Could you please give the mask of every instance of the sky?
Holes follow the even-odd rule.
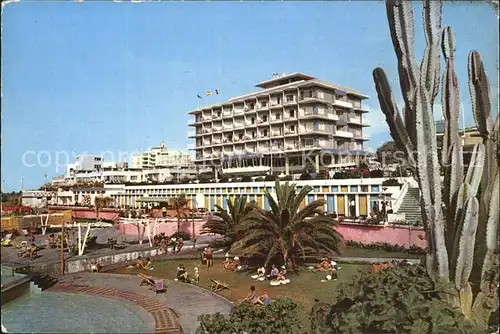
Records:
[[[2,136],[1,167],[2,191],[38,188],[45,180],[64,172],[64,165],[80,153],[99,154],[105,152],[115,160],[129,159],[136,152],[165,142],[168,148],[187,150],[192,142],[188,137],[189,111],[201,106],[222,102],[232,97],[256,91],[255,84],[271,78],[273,73],[302,72],[329,82],[357,89],[371,97],[363,103],[371,111],[367,116],[373,126],[365,130],[372,138],[366,146],[375,149],[389,138],[388,129],[380,109],[372,77],[373,69],[380,66],[387,72],[398,103],[402,103],[397,74],[397,64],[388,27],[384,3],[376,1],[332,2],[156,2],[152,3],[72,2],[13,2],[2,7]],[[482,54],[493,91],[498,92],[498,20],[489,4],[458,2],[444,5],[443,25],[452,25],[456,34],[456,65],[467,126],[473,124],[467,80],[467,54],[474,49]],[[422,25],[420,2],[415,4],[416,55],[419,62],[425,46]],[[205,97],[205,91],[219,90],[219,95]],[[498,99],[495,93],[493,104],[497,111]]]

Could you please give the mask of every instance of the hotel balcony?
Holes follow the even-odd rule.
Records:
[[[269,119],[266,119],[266,120],[258,118],[257,120],[257,124],[267,124],[269,123]]]
[[[233,124],[224,124],[222,127],[222,129],[227,130],[232,130],[233,128]]]
[[[354,138],[354,134],[350,132],[345,131],[341,131],[337,130],[333,135],[338,137],[349,138]]]
[[[286,136],[288,135],[292,136],[294,135],[298,135],[298,131],[296,130],[290,130],[288,129],[284,131],[284,135]]]
[[[202,121],[211,121],[211,117],[207,115],[205,117],[205,114],[202,118]]]
[[[285,106],[291,105],[295,105],[297,103],[296,98],[295,96],[294,99],[290,101],[284,101],[283,104]]]
[[[370,124],[368,120],[366,120],[360,121],[362,120],[358,117],[349,117],[347,123],[352,124],[353,124],[366,127],[370,126]]]
[[[244,110],[245,114],[249,114],[254,113],[256,112],[256,108],[245,107]]]
[[[243,128],[245,127],[245,124],[243,123],[236,123],[236,122],[232,125],[234,125],[234,129]]]
[[[361,140],[366,141],[370,140],[370,136],[365,134],[361,134],[359,135],[355,135],[354,138],[356,140]]]
[[[271,131],[271,136],[274,137],[282,137],[283,135],[283,133],[279,131]]]
[[[354,109],[356,112],[367,113],[369,112],[369,110],[365,108],[361,107],[355,107]]]
[[[230,117],[232,116],[232,112],[228,110],[227,110],[223,112],[222,115],[224,117]]]
[[[298,144],[286,144],[285,147],[285,151],[298,150],[299,148]]]
[[[264,110],[268,110],[269,109],[269,105],[267,104],[265,105],[259,105],[257,108],[258,111]]]
[[[211,128],[203,128],[202,133],[212,133],[210,132],[215,131]]]
[[[221,131],[222,129],[222,127],[220,126],[213,126],[212,129],[213,132]]]
[[[345,108],[352,109],[353,107],[351,102],[343,101],[339,100],[335,100],[333,103],[334,106],[344,107]]]
[[[270,105],[270,109],[280,108],[284,107],[283,106],[281,102],[277,103],[279,102],[271,102]]]
[[[245,147],[245,152],[248,153],[256,153],[257,151],[256,147],[247,147],[246,149]]]

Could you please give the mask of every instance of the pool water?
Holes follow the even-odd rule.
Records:
[[[20,278],[26,277],[24,276],[26,275],[16,273],[15,274],[12,268],[2,266],[1,268],[0,277],[1,284],[2,286],[7,284]]]
[[[1,309],[2,325],[9,333],[108,333],[154,333],[154,319],[137,306],[125,302],[115,301],[109,299],[93,296],[51,292],[46,291],[39,294],[32,294],[9,303]]]

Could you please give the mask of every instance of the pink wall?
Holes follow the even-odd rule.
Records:
[[[177,232],[177,219],[168,219],[167,222],[158,225],[158,233],[164,233],[167,235],[171,235]],[[119,223],[119,229],[120,233],[127,235],[131,235],[138,236],[138,231],[137,227],[133,224],[127,224]],[[180,224],[180,230],[189,233],[191,236],[192,232],[193,223],[190,221],[187,222],[183,221]],[[195,234],[196,236],[200,235],[201,228],[205,221],[195,220],[194,225]],[[153,231],[153,223],[150,226],[152,233]]]
[[[411,230],[407,227],[399,226],[389,226],[385,227],[380,225],[376,225],[344,224],[337,224],[337,230],[344,236],[345,240],[351,240],[365,244],[380,243],[386,243],[394,245],[399,245],[408,247],[412,245],[416,245],[423,248],[427,247],[427,243],[424,230],[421,228],[416,228],[412,227]]]
[[[93,211],[88,210],[90,211],[72,211],[72,215],[74,219],[96,219],[96,213]],[[107,220],[114,221],[118,220],[119,216],[119,213],[111,212],[100,212],[99,214],[99,218]]]
[[[416,245],[423,248],[427,247],[427,242],[425,238],[425,231],[421,228],[413,228],[394,226],[389,226],[385,227],[380,225],[376,226],[371,225],[349,224],[337,224],[337,230],[344,236],[345,240],[351,240],[365,244],[380,243],[386,243],[394,245],[399,245],[408,247],[412,245]],[[171,235],[177,231],[177,222],[174,218],[166,222],[159,225],[158,231],[167,235]],[[119,229],[122,234],[137,236],[138,232],[137,227],[132,224],[127,224],[119,223]],[[192,234],[192,221],[187,222],[181,222],[181,230]],[[199,220],[194,222],[195,228],[195,236],[199,235],[204,221]]]

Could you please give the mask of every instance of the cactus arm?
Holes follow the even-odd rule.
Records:
[[[419,85],[415,92],[417,147],[417,164],[419,184],[422,192],[422,197],[424,204],[424,220],[427,220],[429,228],[432,232],[435,243],[437,274],[440,278],[448,279],[449,271],[448,256],[445,239],[444,229],[444,223],[442,213],[441,185],[437,153],[436,134],[430,99],[426,89]]]
[[[472,270],[473,262],[475,237],[477,228],[478,220],[479,203],[476,197],[473,197],[468,200],[466,207],[465,214],[460,224],[462,226],[459,245],[458,254],[456,261],[456,268],[454,278],[455,287],[460,291],[468,281]]]
[[[499,204],[500,198],[500,176],[498,172],[497,173],[494,182],[491,199],[490,198],[488,220],[486,230],[486,254],[484,260],[482,271],[481,290],[485,291],[490,286],[485,286],[487,273],[493,268],[494,259],[495,253],[494,255],[495,250],[498,246],[498,237],[500,214]]]
[[[460,109],[460,98],[459,94],[458,79],[454,67],[455,40],[453,30],[448,26],[443,32],[442,45],[442,49],[446,62],[446,68],[443,75],[442,92],[443,117],[445,122],[445,131],[443,141],[443,155],[442,164],[445,169],[444,198],[449,212],[452,213],[452,206],[453,199],[457,192],[463,179],[463,157],[461,140],[459,140],[458,129]],[[451,166],[449,163],[451,159]]]
[[[431,104],[434,101],[438,93],[439,88],[440,70],[440,42],[441,32],[442,10],[442,2],[433,0],[424,0],[423,5],[423,12],[424,30],[426,41],[426,46],[420,70],[423,77],[425,86],[431,98]]]
[[[485,155],[485,148],[482,143],[478,143],[474,145],[474,146],[465,180],[471,187],[471,191],[474,197],[477,194],[482,177],[484,169]]]
[[[468,67],[469,87],[474,118],[479,131],[483,138],[487,138],[493,127],[493,122],[491,116],[491,108],[489,82],[480,54],[474,51],[469,54],[468,61]]]
[[[385,73],[382,68],[376,68],[373,72],[373,76],[381,108],[386,117],[386,120],[389,126],[391,134],[398,148],[404,151],[406,156],[412,161],[413,147],[395,102],[393,94]]]
[[[398,69],[400,85],[406,108],[405,113],[405,125],[411,141],[415,144],[415,114],[413,104],[414,93],[418,83],[419,73],[417,62],[414,55],[414,20],[412,4],[410,1],[400,0],[386,0],[386,8],[391,36],[394,48],[398,61]]]

